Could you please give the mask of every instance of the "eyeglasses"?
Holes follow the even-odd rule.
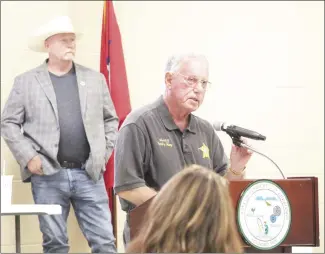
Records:
[[[194,76],[187,76],[180,73],[176,73],[181,76],[182,76],[188,85],[189,86],[194,88],[198,83],[200,83],[203,90],[207,90],[208,86],[212,85],[211,84],[211,82],[208,82],[210,81],[200,79]]]

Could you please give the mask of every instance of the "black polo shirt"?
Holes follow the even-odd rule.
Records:
[[[119,132],[115,148],[115,184],[114,188],[116,193],[123,191],[145,186],[152,188],[158,191],[170,178],[186,166],[193,164],[201,165],[211,169],[220,174],[224,175],[228,166],[228,160],[221,142],[212,126],[208,121],[191,114],[188,127],[183,132],[176,126],[162,97],[162,95],[157,101],[132,112],[128,116],[125,120]],[[135,206],[120,198],[123,211],[130,211]]]

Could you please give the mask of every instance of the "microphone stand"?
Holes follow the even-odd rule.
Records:
[[[263,156],[268,159],[276,166],[278,170],[281,174],[284,180],[285,179],[286,179],[282,171],[276,163],[270,158],[264,154],[251,147],[243,142],[240,138],[242,136],[236,135],[230,135],[233,141],[233,145],[234,144],[239,147],[244,147],[257,153]]]

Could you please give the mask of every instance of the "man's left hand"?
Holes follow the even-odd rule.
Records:
[[[232,147],[230,157],[231,166],[232,170],[236,171],[237,172],[241,172],[245,167],[252,155],[252,151],[251,151],[248,149],[243,147],[239,147],[233,144]],[[246,139],[242,139],[243,143],[246,144],[248,144],[247,143]]]

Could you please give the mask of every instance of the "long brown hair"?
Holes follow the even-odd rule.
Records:
[[[186,253],[242,253],[242,248],[241,241],[236,226],[232,201],[230,196],[226,179],[212,171],[197,165],[193,165],[178,173],[167,182],[152,201],[147,212],[146,221],[139,232],[137,236],[128,246],[126,252],[157,253],[171,252]]]

